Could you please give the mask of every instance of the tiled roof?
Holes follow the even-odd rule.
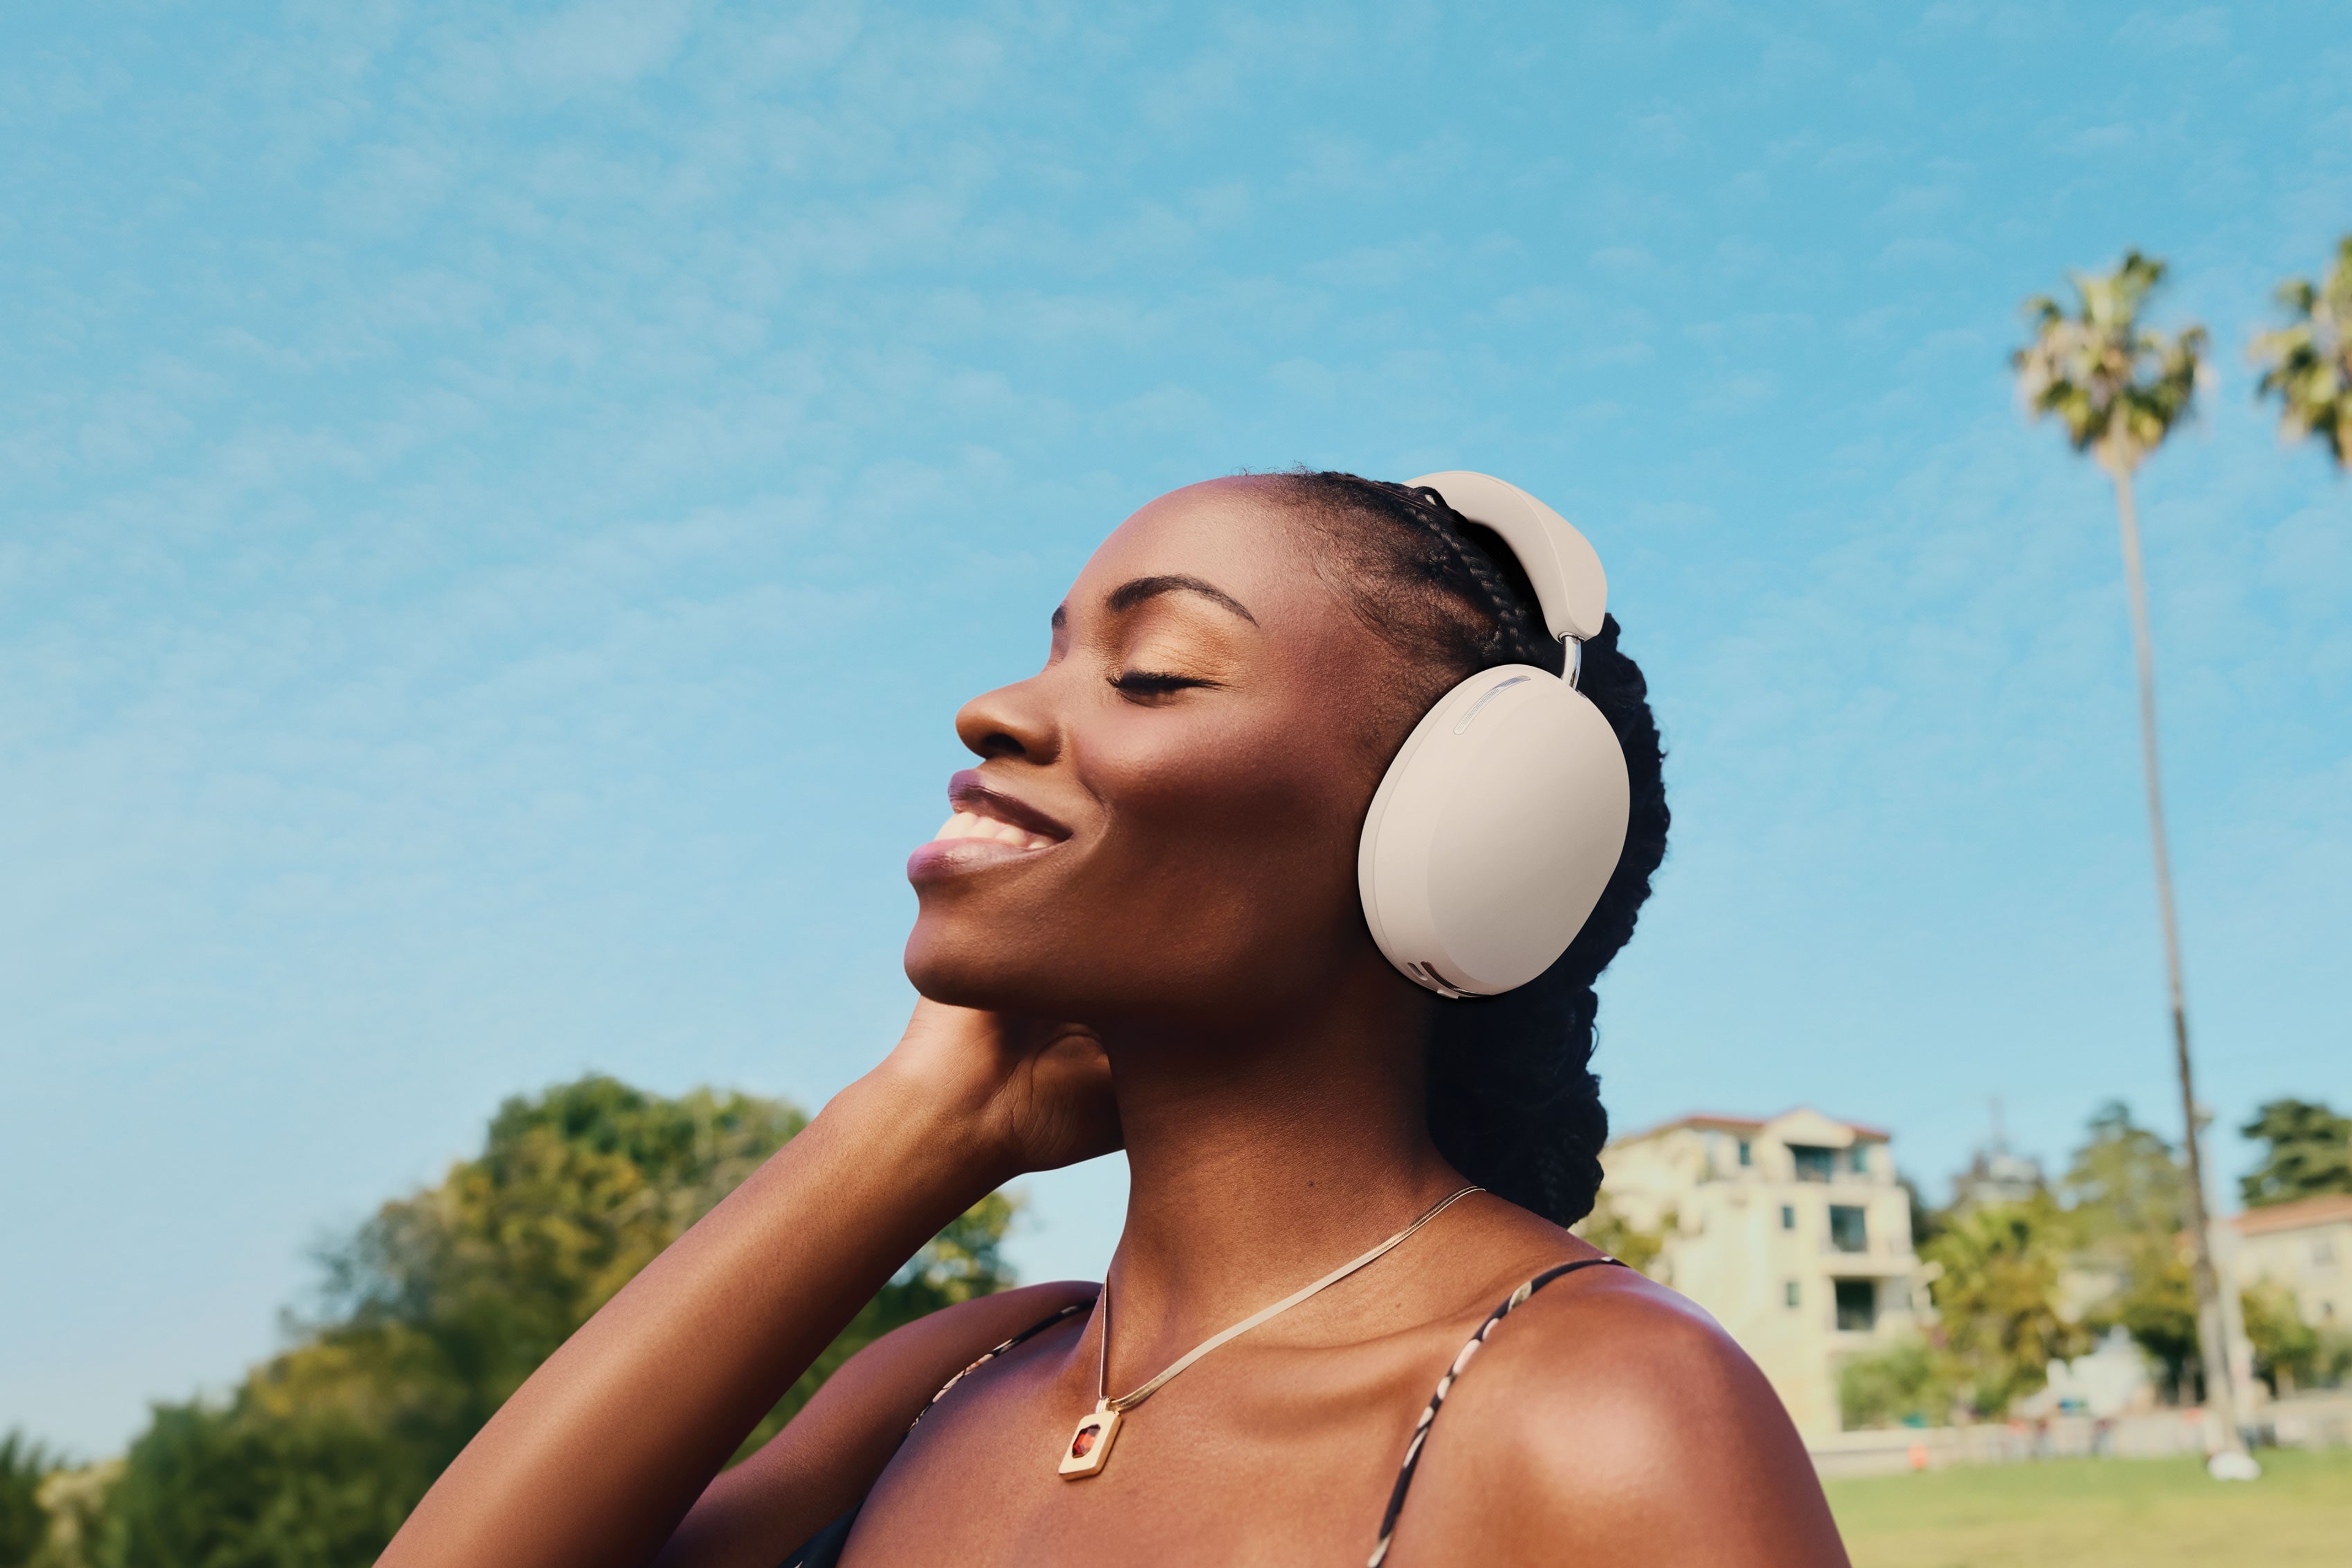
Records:
[[[2352,1221],[2352,1194],[2328,1194],[2256,1207],[2231,1217],[2229,1223],[2242,1235],[2260,1235],[2324,1224]]]
[[[1624,1135],[1612,1142],[1633,1142],[1685,1127],[1741,1132],[1751,1132],[1759,1130],[1777,1118],[1765,1118],[1706,1112],[1692,1112],[1663,1122],[1641,1131]],[[1829,1117],[1864,1141],[1891,1142],[1891,1132],[1872,1125]]]

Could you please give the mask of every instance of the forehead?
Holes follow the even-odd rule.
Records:
[[[1273,483],[1244,478],[1205,481],[1162,495],[1130,516],[1099,545],[1073,586],[1071,605],[1098,606],[1123,584],[1144,577],[1181,576],[1202,579],[1246,606],[1261,626],[1318,622],[1342,606],[1318,570],[1307,538],[1312,526],[1282,500]]]

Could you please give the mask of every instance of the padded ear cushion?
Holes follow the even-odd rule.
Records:
[[[1418,984],[1449,996],[1495,994],[1533,981],[1559,957],[1590,915],[1622,853],[1631,794],[1622,751],[1603,715],[1568,682],[1533,666],[1511,665],[1484,670],[1455,687],[1423,717],[1390,766],[1368,814],[1360,847],[1360,889],[1370,930],[1388,960]]]

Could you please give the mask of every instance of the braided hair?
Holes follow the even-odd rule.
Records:
[[[1472,1181],[1559,1225],[1570,1225],[1591,1212],[1601,1176],[1599,1155],[1609,1128],[1590,1060],[1596,1037],[1596,979],[1630,937],[1664,851],[1670,818],[1662,784],[1663,751],[1641,669],[1619,649],[1620,626],[1612,616],[1583,647],[1578,684],[1615,731],[1628,768],[1631,801],[1626,846],[1595,908],[1564,954],[1536,981],[1498,996],[1436,1002],[1427,1046],[1428,1124],[1440,1152]],[[1514,555],[1492,531],[1458,515],[1437,490],[1378,482],[1345,473],[1297,471],[1267,477],[1319,534],[1316,561],[1366,625],[1400,650],[1421,679],[1400,692],[1399,722],[1408,724],[1453,685],[1483,668],[1519,662],[1561,673],[1566,648],[1547,635],[1532,587]],[[1391,753],[1404,731],[1391,724],[1379,741]]]

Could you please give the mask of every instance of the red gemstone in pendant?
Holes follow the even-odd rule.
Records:
[[[1097,1409],[1080,1419],[1056,1469],[1066,1479],[1080,1479],[1099,1473],[1106,1462],[1120,1420],[1120,1412],[1108,1409]]]

